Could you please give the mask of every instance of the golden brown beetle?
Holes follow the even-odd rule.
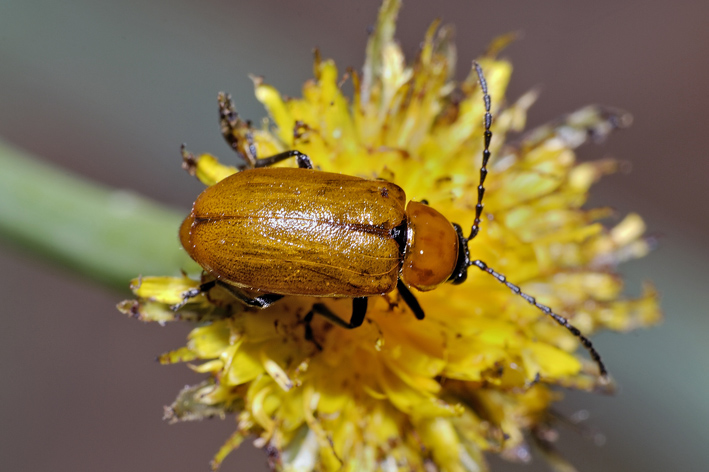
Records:
[[[531,297],[479,260],[470,261],[468,243],[478,234],[491,137],[490,99],[481,69],[476,65],[486,109],[483,154],[474,224],[468,237],[464,236],[460,226],[449,222],[441,213],[421,202],[407,201],[403,190],[394,183],[314,170],[309,157],[295,150],[252,161],[250,167],[228,177],[208,188],[197,198],[190,214],[180,226],[180,239],[188,254],[214,277],[214,281],[184,295],[187,299],[218,284],[248,305],[264,308],[285,295],[354,299],[350,322],[343,321],[323,304],[316,303],[306,317],[306,337],[313,339],[309,324],[315,312],[348,329],[361,326],[366,314],[367,297],[386,294],[396,289],[418,319],[424,319],[424,312],[409,288],[427,292],[448,281],[458,285],[466,279],[468,267],[475,266],[490,274],[550,316],[580,339],[605,376],[606,370],[591,342],[565,319]],[[299,168],[269,168],[273,163],[296,157]],[[222,115],[234,112],[230,105],[222,107]],[[255,298],[243,291],[260,293]],[[225,136],[234,136],[230,129],[226,129]],[[234,120],[222,119],[223,124]]]

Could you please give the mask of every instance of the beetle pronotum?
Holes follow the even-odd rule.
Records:
[[[460,226],[449,222],[441,213],[422,202],[407,201],[404,190],[390,182],[314,170],[310,158],[296,149],[259,159],[252,143],[243,169],[208,188],[197,198],[190,214],[180,226],[180,239],[188,254],[215,279],[183,295],[186,300],[219,284],[247,305],[264,308],[286,295],[353,299],[353,310],[349,322],[342,320],[321,303],[316,303],[306,317],[306,337],[312,340],[310,321],[317,312],[343,328],[353,329],[363,324],[367,309],[367,297],[386,294],[396,289],[417,318],[424,319],[424,313],[410,288],[427,292],[446,282],[460,284],[466,279],[468,268],[474,266],[494,277],[568,330],[581,341],[605,377],[607,371],[592,343],[566,319],[538,302],[481,260],[470,260],[469,242],[479,233],[491,140],[491,100],[481,67],[474,62],[484,101],[484,143],[474,222],[467,238]],[[223,135],[236,148],[234,129],[236,116],[229,97],[220,95],[220,112]],[[299,168],[274,168],[269,166],[289,158],[295,158]],[[245,291],[260,293],[250,297]]]

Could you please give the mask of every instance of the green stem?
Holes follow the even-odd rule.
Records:
[[[177,234],[182,215],[173,210],[144,198],[132,192],[104,187],[42,162],[0,140],[0,238],[11,241],[41,258],[49,260],[109,287],[125,290],[130,279],[139,275],[170,275],[179,273],[180,268],[190,266],[189,258],[180,247]]]

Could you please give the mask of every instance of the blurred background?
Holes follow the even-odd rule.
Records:
[[[705,271],[709,268],[709,164],[706,125],[709,120],[709,51],[708,4],[692,0],[664,1],[601,0],[590,2],[539,0],[532,2],[450,0],[446,2],[405,2],[396,33],[409,57],[414,55],[429,23],[437,17],[457,28],[459,78],[496,35],[521,30],[525,36],[502,53],[516,66],[507,98],[514,99],[535,85],[543,87],[541,98],[530,112],[530,127],[593,102],[627,108],[636,117],[632,128],[616,133],[603,147],[585,146],[580,154],[583,159],[613,156],[631,163],[632,172],[608,177],[595,187],[591,204],[615,206],[620,216],[634,209],[644,215],[650,231],[661,235],[661,247],[648,258],[624,265],[629,294],[638,294],[643,280],[653,280],[662,294],[666,320],[660,327],[627,335],[601,334],[593,339],[621,387],[613,398],[571,392],[558,409],[568,415],[585,408],[590,414],[589,424],[607,438],[602,447],[570,430],[564,430],[559,448],[581,471],[709,471],[706,441],[709,436],[709,321]],[[0,137],[62,168],[110,186],[132,190],[186,212],[202,186],[180,169],[179,144],[229,159],[233,158],[218,132],[216,92],[232,92],[240,115],[257,121],[266,113],[254,98],[249,73],[262,75],[286,95],[299,95],[301,83],[312,76],[312,48],[317,47],[341,67],[362,65],[368,27],[375,22],[379,0],[289,2],[272,0],[232,2],[40,0],[0,1]],[[183,344],[189,326],[176,324],[162,328],[128,319],[113,307],[128,294],[111,291],[30,256],[7,241],[0,241],[0,290],[2,322],[0,333],[0,470],[207,471],[208,461],[235,427],[234,418],[170,426],[161,420],[162,406],[171,403],[180,388],[199,379],[184,366],[160,367],[154,356]],[[266,471],[264,452],[246,446],[226,460],[223,470]],[[511,466],[494,461],[497,470],[549,470],[539,457],[529,466]]]

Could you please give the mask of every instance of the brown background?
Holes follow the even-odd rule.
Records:
[[[595,188],[593,203],[614,205],[621,214],[635,208],[643,213],[652,231],[663,234],[662,248],[647,259],[626,265],[630,293],[637,293],[642,279],[653,279],[663,294],[667,320],[662,327],[629,335],[601,334],[597,345],[622,387],[616,398],[573,393],[559,409],[567,414],[588,407],[592,422],[608,439],[601,448],[567,430],[560,446],[583,471],[625,471],[708,470],[709,404],[707,291],[709,196],[706,122],[709,115],[707,2],[689,1],[619,1],[571,2],[559,0],[481,2],[450,0],[446,2],[407,2],[400,18],[398,36],[410,58],[434,17],[455,25],[461,70],[497,35],[518,29],[526,36],[504,53],[514,61],[515,73],[508,95],[512,99],[537,84],[543,87],[542,97],[531,113],[530,124],[538,124],[592,102],[628,108],[636,117],[633,128],[614,135],[606,146],[583,148],[583,159],[611,155],[632,162],[632,174],[609,177]],[[216,123],[216,92],[231,91],[243,116],[258,119],[265,113],[253,97],[248,73],[260,74],[286,94],[297,95],[302,82],[311,76],[311,48],[317,46],[342,67],[362,65],[367,26],[374,22],[378,2],[286,1],[235,2],[137,1],[5,1],[0,4],[0,136],[58,165],[109,185],[131,189],[186,210],[201,187],[180,170],[179,144],[229,157]],[[0,246],[2,326],[0,336],[0,470],[206,471],[209,458],[234,427],[233,419],[169,426],[161,421],[162,408],[185,383],[194,383],[198,377],[183,366],[159,367],[154,356],[183,343],[187,326],[149,327],[119,315],[112,306],[125,295],[108,292],[23,255],[8,245]],[[246,448],[228,459],[224,470],[264,470],[263,453]],[[548,470],[539,459],[530,467],[509,470]]]

